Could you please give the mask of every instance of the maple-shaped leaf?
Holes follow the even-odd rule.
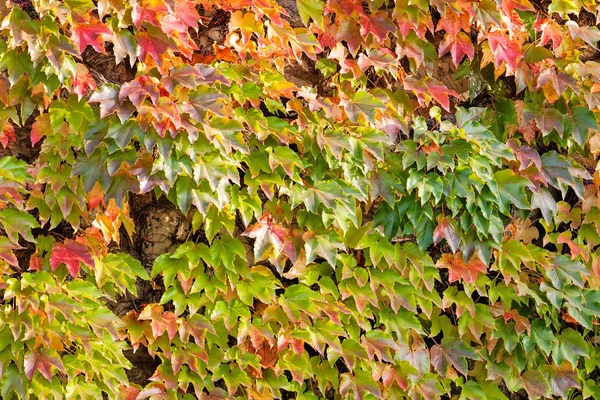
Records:
[[[534,25],[534,29],[542,32],[540,40],[540,46],[546,46],[552,40],[552,44],[553,50],[555,50],[559,47],[562,42],[564,33],[563,27],[553,20],[545,18],[540,18],[542,19],[538,19]]]
[[[157,106],[160,95],[160,92],[158,88],[159,81],[155,78],[147,76],[139,76],[133,80],[122,85],[119,94],[119,101],[122,103],[125,98],[129,98],[135,107],[139,109],[143,101],[146,97],[150,98],[154,106]]]
[[[501,10],[508,16],[511,16],[515,10],[524,11],[534,11],[533,5],[527,0],[502,0]]]
[[[431,363],[437,372],[443,376],[447,376],[449,366],[452,365],[457,371],[465,376],[468,374],[468,367],[467,358],[474,360],[481,360],[478,354],[462,340],[456,338],[444,337],[439,345],[434,345],[431,349]]]
[[[73,78],[73,87],[75,94],[77,94],[79,101],[83,97],[88,89],[92,91],[96,90],[97,86],[96,82],[87,67],[83,64],[77,62],[76,67],[75,75]]]
[[[378,40],[382,42],[386,40],[388,34],[396,35],[397,27],[386,12],[380,11],[370,15],[363,14],[360,18],[359,22],[361,35],[366,38],[369,34],[373,34]]]
[[[100,117],[104,118],[114,112],[116,112],[122,123],[134,113],[135,107],[129,102],[122,103],[119,99],[119,94],[120,90],[119,86],[111,84],[104,84],[90,97],[89,102],[96,102],[100,103]]]
[[[574,21],[566,21],[566,25],[572,38],[575,39],[579,38],[583,40],[592,47],[596,47],[597,42],[600,40],[600,31],[597,27],[593,26],[580,26]]]
[[[339,389],[340,395],[344,398],[350,398],[349,394],[351,391],[355,400],[363,400],[365,394],[369,393],[373,397],[379,399],[383,399],[381,391],[376,381],[372,378],[370,374],[365,371],[357,369],[352,373],[348,372],[341,375],[341,380]]]
[[[137,44],[133,35],[129,30],[124,29],[116,33],[112,43],[114,43],[113,50],[116,64],[120,64],[122,60],[124,60],[127,55],[129,59],[129,65],[133,68],[135,62],[137,58]]]
[[[563,115],[556,108],[537,107],[532,103],[528,103],[523,112],[523,118],[525,122],[528,122],[535,119],[536,124],[537,126],[544,136],[546,136],[552,132],[552,130],[556,130],[559,135],[562,136],[564,131],[563,122]]]
[[[554,88],[556,92],[559,96],[563,94],[567,89],[569,87],[571,87],[575,93],[579,94],[579,87],[577,81],[573,77],[568,74],[564,72],[559,72],[554,68],[547,68],[540,72],[537,78],[537,89],[549,83],[551,83]]]
[[[476,252],[466,264],[461,252],[457,252],[456,254],[443,254],[436,264],[436,268],[447,268],[449,271],[449,282],[451,283],[462,279],[466,283],[474,283],[477,279],[479,273],[487,273],[487,266],[479,257]]]
[[[26,212],[18,210],[14,208],[5,208],[0,211],[0,223],[3,227],[8,237],[13,243],[18,245],[18,235],[20,234],[26,241],[34,243],[37,242],[31,232],[32,229],[40,227],[39,223],[33,216]]]
[[[461,32],[455,35],[446,34],[444,40],[440,43],[439,52],[440,57],[449,52],[450,52],[453,63],[457,68],[465,55],[471,60],[473,60],[474,54],[474,47],[470,39],[466,33]]]
[[[15,132],[14,127],[11,122],[5,121],[2,131],[1,133],[0,131],[0,142],[4,148],[7,148],[9,144],[16,141],[16,136]]]
[[[103,23],[99,22],[94,22],[90,23],[86,23],[76,24],[73,28],[71,38],[81,54],[86,49],[89,44],[95,50],[100,53],[106,54],[104,46],[104,41],[111,39],[114,35],[112,31]]]
[[[265,213],[258,222],[246,230],[242,235],[255,239],[254,248],[255,260],[260,260],[264,259],[265,254],[272,245],[275,252],[274,256],[277,257],[283,252],[294,264],[296,261],[296,250],[291,238],[291,234],[289,229],[279,224],[274,223],[272,216],[268,213]]]
[[[161,0],[140,0],[133,3],[131,14],[131,18],[136,28],[140,28],[143,21],[156,26],[159,26],[159,15],[167,13],[169,10],[167,6],[167,3]]]
[[[34,350],[28,353],[24,357],[24,371],[28,379],[32,380],[36,371],[39,371],[41,375],[49,381],[52,381],[54,373],[53,370],[54,368],[66,375],[66,373],[64,365],[60,357],[54,349],[49,349],[41,348],[43,349]]]
[[[156,304],[149,304],[143,309],[138,318],[140,320],[149,320],[150,322],[154,339],[158,339],[166,330],[170,341],[173,340],[176,335],[178,330],[177,325],[177,319],[174,313],[169,311],[165,312],[163,306]]]
[[[188,113],[191,117],[197,121],[203,121],[207,119],[206,111],[210,111],[219,116],[223,115],[222,110],[223,108],[220,100],[228,98],[218,91],[205,85],[200,85],[189,97],[189,102],[185,102],[182,106],[182,111]]]
[[[88,250],[87,246],[68,238],[64,243],[56,243],[53,245],[50,257],[50,265],[53,271],[63,263],[65,264],[68,271],[74,279],[76,278],[80,269],[80,263],[83,263],[92,268],[94,267],[94,261]]]
[[[470,28],[470,16],[468,12],[461,13],[457,13],[448,7],[438,22],[436,26],[436,32],[442,30],[446,31],[446,37],[454,37],[462,30],[468,31]]]
[[[324,9],[325,3],[319,0],[296,0],[296,4],[298,9],[298,12],[302,21],[305,26],[309,26],[309,22],[311,18],[319,27],[323,27],[323,21]]]
[[[47,135],[53,133],[51,125],[50,118],[48,113],[38,114],[32,126],[30,133],[30,137],[32,146],[33,146],[42,139],[42,137]]]
[[[497,30],[489,32],[486,36],[490,49],[493,55],[496,68],[500,68],[503,63],[509,66],[511,70],[515,70],[519,62],[523,57],[520,44],[515,39],[508,36]]]
[[[521,377],[521,381],[525,390],[529,396],[529,398],[536,398],[545,397],[549,394],[550,388],[546,375],[539,370],[535,369],[525,371]]]
[[[11,265],[17,268],[19,264],[17,259],[12,250],[19,250],[24,248],[16,244],[11,241],[6,237],[0,235],[0,258],[3,259]]]
[[[433,233],[433,239],[435,244],[439,243],[444,238],[454,253],[460,244],[460,237],[452,220],[451,219],[440,214],[437,218],[438,224]]]
[[[588,135],[590,130],[597,131],[600,129],[596,116],[588,107],[582,106],[578,106],[576,107],[572,107],[569,114],[564,117],[564,131],[566,134],[570,133],[576,143],[583,147],[587,141]]]
[[[581,387],[577,373],[577,369],[574,369],[566,360],[560,365],[552,365],[552,375],[551,386],[552,394],[561,398],[568,398],[568,393],[572,388],[580,389]]]
[[[163,54],[168,50],[173,47],[172,42],[163,32],[158,29],[148,29],[145,31],[141,31],[136,34],[135,37],[138,44],[138,59],[143,62],[145,62],[148,55],[152,57],[155,63],[160,66],[162,63]]]
[[[369,121],[373,122],[375,118],[378,109],[380,110],[385,109],[384,103],[367,91],[357,91],[350,100],[345,103],[344,108],[349,118],[352,122],[356,122],[361,114]]]

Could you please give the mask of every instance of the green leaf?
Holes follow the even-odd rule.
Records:
[[[226,235],[215,240],[210,248],[210,254],[213,267],[218,268],[222,266],[232,271],[235,271],[234,261],[238,258],[245,262],[246,258],[246,252],[243,244],[239,240]]]
[[[552,354],[552,358],[557,365],[561,364],[563,360],[567,360],[576,370],[578,367],[580,357],[589,358],[589,349],[585,340],[581,334],[571,328],[567,328],[559,336],[557,344],[555,344]]]
[[[36,241],[32,234],[31,230],[35,228],[39,228],[40,226],[36,219],[32,216],[29,213],[12,208],[5,208],[0,211],[0,221],[8,237],[14,244],[18,245],[18,235],[20,234],[26,241],[35,243]]]
[[[564,116],[564,129],[565,133],[570,133],[575,141],[579,146],[583,147],[587,140],[589,131],[589,129],[597,131],[600,129],[595,115],[588,107],[579,106],[571,108],[571,113]]]
[[[371,93],[364,91],[357,91],[352,97],[352,99],[345,104],[344,108],[350,120],[355,123],[357,122],[360,115],[363,115],[368,121],[373,122],[376,115],[377,110],[385,109],[385,106],[383,102],[375,97]]]
[[[462,340],[455,338],[448,338],[444,337],[440,345],[434,345],[431,349],[431,363],[437,372],[443,376],[447,376],[448,367],[451,365],[459,372],[465,376],[468,374],[467,358],[474,360],[481,360],[478,354]]]
[[[324,3],[319,0],[296,0],[296,4],[298,9],[298,12],[305,26],[308,26],[310,18],[320,27],[323,28]]]

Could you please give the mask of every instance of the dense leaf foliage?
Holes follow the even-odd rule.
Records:
[[[366,0],[195,0],[20,0],[0,4],[0,243],[0,395],[3,399],[348,398],[360,399],[433,398],[600,398],[599,342],[600,292],[600,174],[596,168],[600,147],[600,80],[598,10],[595,0],[480,0],[476,1]],[[167,198],[191,224],[176,247],[162,246],[159,257],[139,257],[141,204],[153,204]],[[146,350],[158,365],[149,381],[135,381],[130,374],[132,355]],[[157,300],[135,299],[146,286],[161,294]]]

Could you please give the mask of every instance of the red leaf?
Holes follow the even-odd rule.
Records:
[[[16,137],[14,128],[13,126],[10,122],[6,121],[3,130],[1,134],[0,132],[0,142],[3,146],[4,148],[8,148],[9,143],[16,141]]]
[[[460,96],[453,90],[448,89],[448,88],[439,82],[433,79],[431,79],[426,82],[427,88],[428,86],[430,96],[440,104],[446,111],[450,111],[449,96],[458,97]]]
[[[456,281],[462,280],[466,283],[474,283],[476,280],[479,273],[487,273],[487,267],[475,253],[466,264],[465,263],[461,252],[457,252],[456,254],[444,254],[436,264],[436,268],[447,268],[449,271],[449,282],[452,283]]]
[[[555,50],[559,47],[562,42],[564,33],[563,27],[551,19],[541,18],[543,19],[538,19],[534,25],[534,29],[542,32],[540,40],[540,46],[544,46],[552,41],[553,46],[553,50]]]
[[[170,47],[167,36],[162,37],[146,32],[138,32],[135,37],[138,44],[138,59],[143,62],[146,60],[147,55],[150,55],[158,66],[162,64],[162,56]]]
[[[55,243],[52,248],[52,252],[50,258],[50,263],[52,270],[56,270],[61,263],[65,264],[69,273],[75,278],[76,278],[80,269],[80,262],[82,262],[90,267],[94,268],[94,262],[86,246],[73,240],[68,239],[63,243]]]
[[[76,73],[73,79],[73,86],[75,94],[77,94],[79,101],[83,97],[88,89],[95,91],[97,87],[96,82],[89,71],[86,66],[80,63],[76,63]]]
[[[439,48],[439,53],[440,57],[450,51],[453,63],[457,68],[458,65],[465,55],[471,60],[473,60],[474,54],[474,48],[468,35],[463,32],[461,32],[456,35],[452,35],[447,33]]]
[[[158,16],[159,13],[168,13],[168,8],[164,1],[160,0],[143,0],[134,3],[133,8],[131,14],[132,21],[136,27],[136,28],[140,28],[142,22],[146,22],[159,27]]]
[[[518,63],[523,57],[521,50],[521,46],[515,40],[510,38],[499,31],[492,31],[487,34],[487,39],[491,50],[494,56],[494,62],[496,67],[500,67],[504,61],[514,72]]]
[[[53,374],[52,367],[54,367],[63,373],[66,373],[64,366],[61,359],[56,353],[56,351],[51,352],[51,350],[45,349],[35,350],[25,355],[24,360],[24,364],[25,374],[28,379],[32,379],[36,371],[39,371],[41,375],[45,377],[48,381],[52,381]]]
[[[87,23],[78,24],[74,26],[71,38],[82,54],[89,44],[98,52],[105,54],[104,41],[108,38],[114,36],[113,33],[105,24],[97,22]]]
[[[369,16],[365,15],[361,16],[359,23],[361,27],[360,31],[362,36],[366,38],[370,32],[380,41],[385,41],[389,33],[395,35],[397,31],[397,27],[385,12],[378,12]]]

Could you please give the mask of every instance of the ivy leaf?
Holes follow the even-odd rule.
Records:
[[[300,17],[305,26],[308,26],[309,20],[312,19],[319,27],[323,28],[323,22],[324,8],[325,4],[319,0],[296,0],[296,3]]]
[[[381,110],[385,108],[383,102],[375,97],[367,91],[362,90],[356,92],[348,102],[344,105],[344,109],[352,122],[356,123],[361,114],[370,122],[374,122],[377,110]]]
[[[231,153],[232,148],[246,154],[249,152],[243,133],[244,128],[242,124],[236,120],[219,117],[213,117],[210,121],[210,125],[204,125],[206,134],[208,138],[217,144],[221,145],[225,149],[227,153]]]
[[[113,41],[114,45],[113,50],[115,57],[115,63],[120,64],[124,59],[127,55],[129,58],[129,64],[132,69],[137,58],[136,56],[137,52],[137,44],[133,35],[128,29],[123,29],[117,32]]]
[[[149,97],[156,108],[160,94],[158,87],[158,81],[156,78],[145,76],[139,76],[133,80],[122,85],[119,92],[119,102],[122,102],[127,97],[138,110],[146,97]]]
[[[243,260],[246,260],[246,252],[242,243],[237,239],[228,236],[224,236],[215,240],[211,246],[210,251],[212,265],[217,268],[223,265],[229,270],[235,271],[234,263],[236,256]]]
[[[573,284],[581,288],[584,288],[584,281],[583,276],[589,275],[587,268],[580,262],[571,260],[567,257],[556,253],[551,269],[545,271],[546,275],[551,281],[555,288],[562,291],[566,284]]]
[[[258,222],[246,230],[243,234],[255,240],[254,245],[254,249],[255,261],[264,259],[272,245],[274,252],[274,257],[278,257],[283,252],[294,264],[296,260],[296,250],[291,238],[290,230],[281,225],[274,223],[272,217],[269,213],[264,213]]]
[[[35,243],[36,241],[30,230],[32,229],[41,227],[40,226],[36,219],[28,213],[12,208],[5,208],[0,211],[0,221],[10,241],[17,245],[18,245],[18,235],[20,234],[26,241]]]
[[[90,97],[89,102],[96,102],[100,103],[100,118],[104,118],[114,112],[116,112],[123,124],[132,114],[135,110],[134,106],[129,102],[121,103],[119,96],[120,89],[117,85],[109,84],[104,84]]]
[[[550,387],[548,381],[546,377],[540,370],[535,369],[525,371],[521,377],[521,381],[527,393],[531,398],[535,398],[546,397],[550,391]]]
[[[28,353],[24,357],[24,371],[28,379],[32,380],[36,371],[39,371],[41,375],[49,381],[51,382],[54,374],[53,371],[54,368],[66,375],[66,371],[62,361],[55,350],[43,348],[42,349],[34,350]]]
[[[2,132],[0,132],[0,142],[4,148],[7,148],[9,144],[14,142],[16,141],[16,137],[14,127],[10,122],[6,121],[4,124]]]
[[[459,372],[465,376],[468,374],[468,369],[467,358],[474,360],[480,360],[479,355],[463,341],[457,338],[452,338],[444,337],[440,345],[434,345],[431,349],[431,363],[437,372],[445,377],[448,373],[448,367],[451,365]]]
[[[9,399],[13,392],[18,396],[23,399],[27,397],[24,387],[23,382],[22,374],[17,368],[15,364],[11,363],[7,367],[2,378],[2,384],[0,390],[0,395],[5,399]]]
[[[563,360],[567,360],[576,370],[578,367],[578,362],[580,357],[589,357],[589,350],[586,341],[580,333],[571,328],[567,328],[560,334],[559,339],[552,352],[552,357],[555,363],[561,365]]]
[[[94,268],[94,261],[89,252],[87,246],[68,238],[64,243],[55,243],[52,247],[50,258],[50,265],[54,271],[63,263],[65,264],[68,271],[74,279],[76,278],[80,269],[80,263],[84,263],[91,268]]]
[[[593,47],[596,47],[597,43],[600,39],[600,31],[597,27],[593,26],[580,26],[574,21],[570,20],[565,23],[567,27],[571,36],[574,39],[581,38],[588,44]]]
[[[390,18],[387,12],[379,11],[369,15],[365,14],[361,15],[359,22],[361,35],[365,38],[370,34],[372,34],[380,41],[385,41],[389,34],[397,35],[397,27]]]
[[[357,400],[362,400],[364,394],[369,393],[374,397],[378,399],[382,399],[384,398],[376,381],[365,371],[356,369],[353,373],[348,372],[341,375],[340,387],[339,389],[341,397],[348,398],[351,391],[353,393],[353,397]]]
[[[434,244],[438,244],[444,238],[448,244],[453,252],[456,252],[461,240],[455,227],[452,220],[440,214],[437,218],[438,224],[433,233],[433,238]]]
[[[526,209],[530,206],[525,189],[531,182],[527,179],[517,175],[509,169],[499,171],[494,174],[494,179],[497,185],[497,186],[492,185],[491,188],[500,201],[499,206],[500,210],[504,213],[508,213],[511,205],[515,206],[522,209]]]
[[[95,50],[100,53],[106,54],[104,46],[104,41],[111,39],[114,35],[112,31],[104,24],[99,22],[93,22],[89,23],[84,23],[76,24],[73,28],[71,38],[81,54],[89,44]]]
[[[33,146],[41,140],[43,136],[45,136],[52,132],[49,114],[48,113],[44,113],[37,116],[32,126],[30,133],[30,137],[32,146]]]
[[[553,365],[552,368],[553,372],[551,381],[552,393],[553,394],[562,398],[568,398],[568,392],[572,389],[581,389],[581,387],[577,373],[577,369],[573,368],[568,363],[564,362],[560,366]]]
[[[546,136],[552,132],[552,130],[556,130],[558,134],[562,136],[564,131],[563,124],[563,115],[555,108],[540,108],[531,103],[525,107],[523,114],[524,122],[528,122],[534,119],[538,127],[544,136]]]
[[[440,45],[439,50],[439,55],[440,57],[449,52],[450,52],[453,64],[457,67],[464,57],[467,56],[472,62],[474,55],[474,47],[469,37],[463,32],[461,32],[456,35],[451,35],[447,33]]]
[[[112,138],[122,151],[124,150],[134,137],[141,139],[143,133],[139,125],[136,121],[129,119],[124,123],[120,123],[120,121],[113,117],[109,126],[106,136]]]
[[[523,57],[519,44],[513,39],[504,34],[499,30],[488,32],[486,37],[488,41],[491,50],[494,57],[494,63],[498,69],[504,62],[509,66],[511,70],[515,70],[518,63]]]
[[[120,290],[124,296],[127,290],[135,296],[137,295],[136,281],[138,277],[145,280],[149,279],[148,274],[139,261],[127,254],[121,253],[110,254],[95,263],[95,278],[99,288],[101,288],[108,282],[113,282]]]
[[[152,330],[152,334],[155,340],[158,339],[166,330],[169,340],[172,341],[175,337],[177,333],[177,319],[174,313],[169,311],[164,311],[163,306],[155,304],[149,304],[143,309],[138,318],[140,320],[149,320]]]
[[[138,31],[135,36],[138,46],[138,50],[137,54],[139,60],[145,62],[149,54],[152,58],[157,65],[162,65],[162,58],[164,53],[172,47],[170,39],[161,31],[155,28],[148,27],[146,31]]]
[[[487,274],[487,266],[479,257],[476,252],[467,263],[465,263],[461,252],[454,254],[443,254],[436,264],[436,268],[447,268],[449,271],[449,281],[450,283],[461,280],[468,284],[476,281],[479,273]]]
[[[590,129],[597,131],[600,129],[595,115],[589,108],[582,106],[578,106],[571,109],[571,113],[565,116],[564,125],[564,131],[571,134],[573,138],[579,146],[583,147],[587,140],[589,131]]]
[[[9,238],[0,235],[0,258],[4,259],[7,262],[14,267],[18,267],[19,264],[17,259],[12,250],[19,250],[24,248],[8,239]]]

